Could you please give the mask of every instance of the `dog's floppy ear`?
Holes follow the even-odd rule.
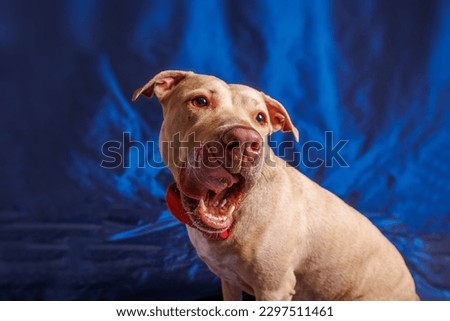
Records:
[[[159,73],[151,79],[143,86],[137,89],[134,93],[132,97],[132,101],[135,101],[141,94],[150,99],[155,94],[160,101],[181,81],[189,74],[193,74],[192,72],[173,70],[167,70]]]
[[[299,141],[299,133],[297,129],[293,124],[286,110],[283,105],[274,99],[263,93],[265,102],[268,110],[271,124],[274,132],[280,130],[284,132],[292,132],[297,142]]]

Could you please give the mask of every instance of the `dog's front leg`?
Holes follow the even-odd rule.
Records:
[[[292,290],[288,291],[281,289],[277,291],[267,291],[259,293],[256,293],[255,296],[256,301],[291,301],[295,293],[296,292]]]
[[[221,283],[223,299],[225,301],[238,301],[242,300],[242,291],[240,288],[233,285],[222,279],[221,278]]]
[[[255,288],[255,297],[257,301],[291,301],[295,294],[295,290],[296,280],[294,273],[290,273],[282,277],[279,278],[279,282],[276,284],[270,282],[266,282],[262,284],[262,286]]]

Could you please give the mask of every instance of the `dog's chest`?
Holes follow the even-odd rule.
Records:
[[[247,279],[248,279],[249,270],[251,270],[250,263],[243,259],[241,253],[235,248],[229,244],[221,243],[227,241],[208,241],[202,234],[197,231],[190,229],[188,229],[190,239],[200,258],[206,263],[210,270],[220,278],[232,284],[240,286],[245,291],[251,294],[253,290]]]

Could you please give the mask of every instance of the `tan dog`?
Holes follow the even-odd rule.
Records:
[[[368,219],[277,157],[267,145],[267,136],[278,130],[292,132],[298,142],[298,132],[281,104],[263,93],[243,85],[228,84],[215,77],[180,71],[163,71],[134,93],[133,101],[142,94],[149,98],[156,94],[163,107],[164,120],[160,131],[160,150],[165,163],[174,176],[175,184],[169,188],[167,198],[170,211],[188,226],[189,236],[199,255],[213,272],[221,278],[224,300],[239,300],[243,291],[255,296],[259,300],[417,300],[414,282],[402,257],[396,249]]]

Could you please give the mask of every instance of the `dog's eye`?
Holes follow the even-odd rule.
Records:
[[[194,98],[191,102],[193,106],[198,107],[207,107],[209,106],[209,102],[207,98],[203,96],[199,96],[199,97]]]
[[[264,114],[260,112],[261,113],[258,113],[256,117],[256,121],[262,124],[266,122],[266,118]]]

